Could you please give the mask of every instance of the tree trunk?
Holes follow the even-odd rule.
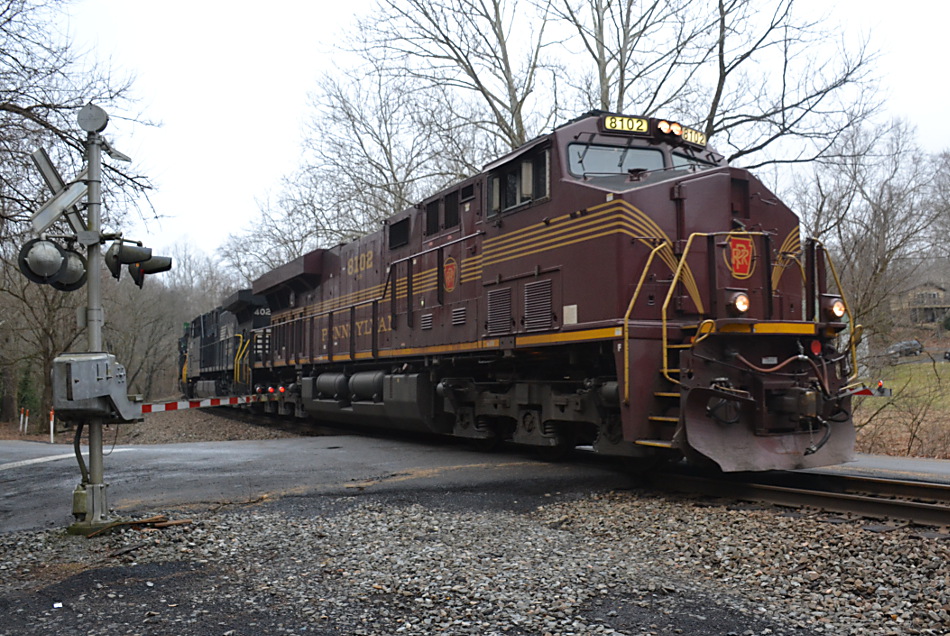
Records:
[[[0,422],[11,422],[16,421],[17,385],[15,372],[12,365],[5,365],[0,368]]]

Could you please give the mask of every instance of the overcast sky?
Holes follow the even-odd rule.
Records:
[[[161,128],[147,129],[113,119],[104,134],[115,148],[132,157],[158,186],[150,201],[164,218],[129,228],[124,235],[165,251],[184,239],[208,252],[258,216],[258,202],[278,191],[280,178],[292,172],[300,163],[300,139],[308,114],[308,95],[321,71],[332,70],[336,62],[331,46],[358,11],[370,9],[373,0],[349,0],[345,2],[274,0],[267,2],[192,0],[82,0],[71,6],[69,28],[78,45],[112,61],[113,67],[136,75],[135,90],[145,117],[162,123]],[[889,112],[916,123],[924,149],[933,153],[950,147],[950,118],[947,111],[950,83],[944,78],[947,55],[944,50],[950,3],[939,0],[905,0],[899,4],[878,0],[805,0],[804,9],[822,13],[832,8],[845,28],[870,32],[873,45],[881,51],[880,74],[888,96]]]

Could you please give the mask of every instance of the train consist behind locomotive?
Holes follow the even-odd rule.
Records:
[[[728,166],[699,132],[657,119],[592,113],[560,127],[485,167],[484,171],[388,219],[382,230],[336,248],[316,250],[268,273],[214,311],[191,322],[182,345],[182,380],[188,397],[256,393],[268,412],[338,423],[364,423],[467,437],[486,447],[502,439],[540,448],[553,455],[582,444],[598,452],[647,459],[684,456],[691,461],[716,463],[723,471],[786,469],[843,463],[853,457],[854,431],[850,417],[854,356],[843,298],[830,292],[826,251],[814,241],[800,242],[798,218],[749,171]]]

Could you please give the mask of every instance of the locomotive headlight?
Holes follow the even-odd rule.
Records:
[[[827,296],[823,299],[824,309],[829,320],[840,320],[846,315],[846,307],[843,301],[840,297],[831,296]]]
[[[836,299],[833,303],[831,307],[831,312],[836,318],[840,318],[844,317],[846,309],[844,303],[841,299]]]
[[[740,292],[734,294],[731,298],[730,303],[736,314],[744,314],[750,309],[750,301],[749,297],[746,293]]]
[[[664,134],[671,134],[677,136],[682,136],[683,130],[682,125],[676,122],[671,122],[664,120],[662,120],[657,123],[657,127],[660,132]]]

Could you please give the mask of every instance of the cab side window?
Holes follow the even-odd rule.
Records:
[[[409,243],[410,233],[410,222],[409,217],[395,222],[389,226],[389,239],[388,243],[389,249],[394,249],[400,247]]]
[[[492,214],[498,214],[548,197],[550,186],[549,148],[542,148],[518,157],[491,173],[489,185],[491,206],[490,210]]]

